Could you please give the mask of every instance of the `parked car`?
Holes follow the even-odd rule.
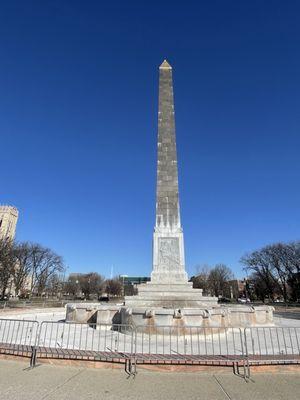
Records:
[[[238,303],[244,304],[249,303],[251,302],[249,298],[242,297],[237,299]]]
[[[218,299],[218,303],[229,303],[232,301],[228,298],[224,297],[219,297]]]
[[[284,299],[282,298],[277,298],[273,301],[277,303],[284,302]]]
[[[109,296],[107,295],[103,295],[101,296],[97,299],[101,302],[109,302]]]

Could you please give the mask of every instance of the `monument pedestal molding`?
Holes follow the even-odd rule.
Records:
[[[95,305],[94,314],[98,324],[118,323],[128,324],[141,327],[138,330],[161,332],[163,325],[172,326],[177,333],[185,333],[185,328],[190,332],[191,327],[222,327],[231,326],[238,327],[273,324],[273,307],[253,307],[249,306],[239,307],[220,307],[217,303],[217,297],[202,296],[202,289],[193,289],[186,272],[185,265],[183,229],[181,225],[179,199],[177,158],[172,75],[172,68],[166,60],[159,66],[159,101],[158,124],[157,163],[156,207],[156,218],[153,236],[153,263],[150,283],[138,286],[138,295],[125,297],[125,303],[123,307]],[[84,312],[81,305],[71,304],[67,306],[67,321],[73,320],[81,322],[90,318],[92,304],[85,304],[88,318],[84,318]]]
[[[273,307],[264,306],[254,307],[250,306],[232,307],[224,307],[215,308],[201,308],[167,309],[163,308],[147,309],[143,307],[137,308],[122,307],[121,312],[121,320],[127,323],[138,327],[138,332],[145,332],[166,333],[165,327],[171,327],[171,333],[177,334],[194,333],[199,333],[199,328],[230,327],[269,326],[273,324]]]
[[[158,284],[148,283],[144,285],[139,285],[138,290],[138,296],[127,296],[125,299],[125,305],[129,307],[148,307],[179,308],[183,308],[211,307],[211,305],[216,305],[216,297],[206,297],[202,296],[202,289],[192,289],[192,283],[189,282],[185,284]]]
[[[135,307],[125,306],[107,305],[84,303],[67,304],[66,322],[95,323],[100,327],[102,325],[110,325],[123,323],[137,327],[139,332],[148,332],[165,333],[165,327],[171,327],[171,333],[178,334],[193,333],[199,333],[198,328],[230,327],[271,326],[273,325],[273,307],[265,306],[227,306],[215,307],[180,308],[180,309],[156,307]]]

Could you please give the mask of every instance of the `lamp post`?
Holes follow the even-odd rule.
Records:
[[[78,297],[79,295],[79,281],[77,278],[76,283],[76,287],[77,293],[76,291],[75,297]]]
[[[123,295],[125,298],[125,287],[124,282],[125,278],[129,277],[127,276],[129,275],[120,275],[120,278],[122,278],[123,290]]]

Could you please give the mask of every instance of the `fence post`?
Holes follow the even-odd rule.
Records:
[[[136,359],[136,352],[137,334],[137,328],[132,325],[131,327],[132,331],[132,338],[131,355],[131,370],[133,365],[133,370],[132,374],[135,376],[137,374]]]
[[[36,364],[36,360],[37,350],[35,346],[31,346],[31,350],[32,354],[31,352],[30,364],[30,368],[34,368]]]
[[[248,328],[243,328],[244,348],[245,354],[246,368],[246,372],[247,372],[245,377],[249,379],[250,377],[250,367],[249,358],[247,342],[247,338],[246,329]]]
[[[35,367],[37,359],[37,350],[39,346],[40,333],[42,328],[43,322],[43,320],[41,323],[37,322],[37,326],[35,340],[33,348],[32,360],[32,364],[30,360],[30,365],[32,368]]]

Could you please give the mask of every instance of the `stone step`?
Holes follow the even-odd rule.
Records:
[[[188,292],[190,293],[192,291],[196,293],[202,293],[202,289],[193,289],[192,285],[193,285],[191,281],[191,283],[179,284],[156,284],[149,282],[149,283],[141,285],[138,286],[138,293],[147,292],[167,292],[165,291],[172,292]]]
[[[183,300],[187,300],[191,299],[196,300],[201,300],[205,297],[200,293],[189,293],[189,294],[185,292],[171,292],[159,293],[159,294],[155,292],[145,292],[133,297],[144,299],[154,299],[161,300],[169,298],[176,298],[176,299],[180,298]],[[129,300],[130,300],[130,296],[129,296],[125,298],[125,305],[128,299]],[[212,298],[215,302],[216,300],[217,299],[212,297]],[[211,298],[210,296],[206,298]]]

